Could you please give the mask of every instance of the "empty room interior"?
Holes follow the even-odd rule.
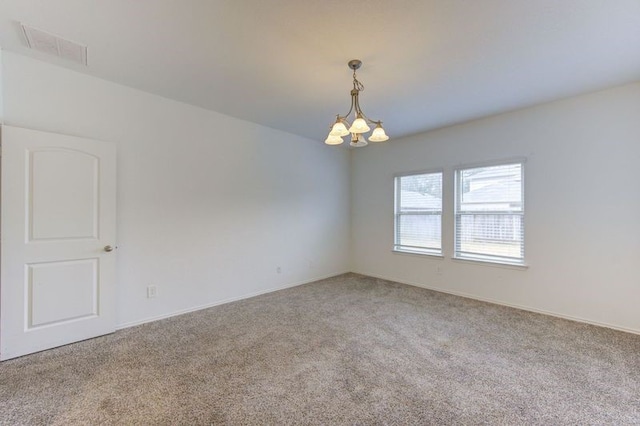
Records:
[[[1,245],[0,250],[0,425],[346,424],[638,425],[640,420],[640,0],[341,0],[112,0],[0,0]]]

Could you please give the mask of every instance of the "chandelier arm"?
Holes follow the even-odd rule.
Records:
[[[356,116],[361,115],[363,115],[363,113],[359,104],[359,91],[355,90],[352,92],[352,96],[354,100],[354,104]]]
[[[356,94],[355,97],[355,103],[356,113],[360,114],[365,120],[372,124],[381,124],[381,120],[373,120],[366,116],[362,110],[359,104],[359,98]]]
[[[362,112],[362,117],[368,122],[371,124],[380,124],[383,122],[380,120],[373,120],[368,117],[363,113]]]
[[[355,104],[356,106],[356,96],[353,94],[352,93],[351,100],[351,104],[350,108],[348,112],[342,116],[339,116],[340,119],[346,121],[346,120],[349,115],[354,109]],[[358,107],[356,107],[356,112],[358,109]]]

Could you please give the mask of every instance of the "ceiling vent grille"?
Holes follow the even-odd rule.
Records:
[[[38,29],[21,24],[22,29],[28,46],[35,50],[49,54],[83,65],[87,66],[87,46],[76,43]]]

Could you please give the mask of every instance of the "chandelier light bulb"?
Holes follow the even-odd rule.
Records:
[[[388,140],[389,139],[380,123],[378,123],[375,128],[368,140],[371,142],[383,142]]]
[[[329,134],[329,135],[325,141],[325,144],[330,145],[338,145],[343,143],[343,141],[342,137],[335,135],[333,135]]]
[[[358,115],[358,116],[349,129],[349,132],[358,134],[367,132],[371,130],[364,119],[361,115]]]
[[[362,135],[355,133],[352,134],[352,139],[350,143],[351,148],[352,147],[363,147],[369,144],[367,142],[365,139]]]
[[[349,133],[344,123],[339,119],[338,119],[335,124],[334,124],[330,133],[331,136],[337,136],[342,137],[348,135]]]

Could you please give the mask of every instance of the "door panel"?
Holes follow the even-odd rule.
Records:
[[[66,321],[81,320],[98,315],[97,303],[98,297],[98,268],[99,259],[80,260],[42,263],[28,265],[28,283],[26,303],[26,308],[28,313],[27,330],[29,330],[43,326],[55,325]],[[51,303],[54,299],[56,303]]]
[[[61,149],[53,150],[43,148],[30,150],[27,174],[28,178],[25,195],[29,203],[30,240],[58,239],[63,238],[98,238],[98,210],[99,158],[81,152]]]
[[[0,359],[6,359],[109,333],[115,331],[115,252],[106,252],[103,247],[115,244],[115,146],[109,143],[7,126],[2,126],[2,146],[0,288]]]

